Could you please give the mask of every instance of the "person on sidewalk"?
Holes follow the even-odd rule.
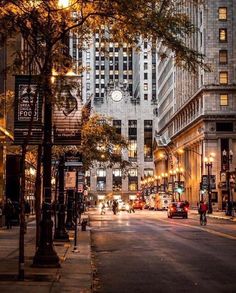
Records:
[[[4,208],[5,217],[7,229],[11,229],[12,227],[12,220],[14,212],[14,207],[10,199],[7,199],[7,201]]]

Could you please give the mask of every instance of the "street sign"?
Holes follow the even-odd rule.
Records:
[[[84,190],[84,184],[80,183],[78,185],[78,192],[81,192],[81,194]]]
[[[208,177],[210,177],[210,188],[212,189],[216,189],[216,176],[214,175],[209,175],[211,176],[206,175],[202,175],[202,189],[208,189]]]

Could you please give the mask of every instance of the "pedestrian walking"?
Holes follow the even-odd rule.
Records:
[[[101,205],[101,215],[104,215],[105,213],[105,209],[106,207],[104,201]]]
[[[118,210],[118,204],[116,200],[114,200],[112,204],[112,206],[113,214],[116,215]]]
[[[4,208],[5,217],[7,229],[11,229],[12,227],[12,220],[14,212],[14,207],[10,199],[7,199],[7,201]]]
[[[133,207],[133,202],[131,199],[129,202],[129,213],[133,212],[134,213],[135,213],[134,206]]]

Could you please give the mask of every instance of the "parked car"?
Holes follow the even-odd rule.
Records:
[[[144,208],[145,204],[145,202],[141,200],[140,200],[136,199],[138,200],[134,200],[133,204],[133,208],[135,209],[139,209],[142,210]]]
[[[168,218],[177,217],[188,218],[188,207],[187,207],[185,202],[172,202],[168,207],[167,213],[168,217]]]

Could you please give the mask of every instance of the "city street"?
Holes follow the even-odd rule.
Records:
[[[106,293],[127,292],[144,293],[159,292],[235,292],[236,288],[236,227],[235,222],[217,219],[208,218],[207,226],[199,226],[199,216],[195,213],[189,213],[189,219],[176,218],[171,220],[167,218],[166,212],[142,210],[131,214],[124,212],[114,215],[108,210],[105,215],[99,215],[98,211],[90,212],[90,222],[92,230],[92,247],[96,269],[95,286],[96,291]]]

